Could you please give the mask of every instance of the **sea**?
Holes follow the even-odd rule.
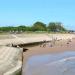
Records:
[[[73,51],[65,51],[67,52],[57,53],[53,53],[44,55],[43,53],[43,55],[39,55],[33,56],[29,58],[26,64],[25,71],[25,75],[75,75],[75,52]]]

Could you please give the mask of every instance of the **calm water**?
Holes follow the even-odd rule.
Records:
[[[34,56],[30,58],[29,59],[24,70],[26,70],[24,72],[26,73],[23,75],[75,75],[75,52],[63,52],[65,53],[54,54],[46,55]]]

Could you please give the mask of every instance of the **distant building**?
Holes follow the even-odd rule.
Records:
[[[75,33],[75,31],[73,30],[69,30],[68,33]]]

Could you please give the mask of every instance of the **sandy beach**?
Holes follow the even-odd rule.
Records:
[[[31,47],[25,47],[28,49],[25,53],[24,51],[24,62],[30,57],[36,55],[48,54],[52,53],[56,53],[66,51],[75,51],[75,39],[71,39],[73,40],[68,44],[67,45],[67,40],[56,41],[56,44],[52,47],[49,46],[49,43],[47,43],[46,47],[40,47],[40,45]]]
[[[18,45],[22,44],[24,49],[28,49],[23,53],[23,60],[22,71],[22,75],[26,75],[25,73],[26,69],[26,65],[28,61],[31,57],[32,57],[36,58],[34,57],[41,55],[39,56],[54,54],[58,54],[59,52],[59,54],[65,52],[71,51],[71,52],[75,51],[75,34],[51,34],[45,33],[47,34],[14,34],[4,35],[0,35],[1,39],[0,40],[0,45],[2,46],[6,46],[11,47],[13,43],[13,45]],[[44,42],[37,45],[33,44],[35,45],[31,45],[25,46],[25,44],[32,43],[37,43],[38,42]],[[40,63],[42,59],[39,58],[41,57],[37,58],[41,60],[40,61]],[[38,75],[38,73],[36,74],[32,74],[33,75]],[[49,60],[53,59],[50,57],[52,59],[47,59]],[[27,74],[27,75],[31,75],[31,74]],[[48,58],[47,56],[46,58]],[[44,62],[46,62],[45,60]],[[54,55],[53,56],[54,58]],[[44,60],[44,57],[43,58]],[[39,64],[39,61],[38,62]]]
[[[54,54],[66,52],[71,51],[73,51],[71,52],[75,51],[75,39],[72,39],[69,43],[68,45],[67,41],[68,43],[68,39],[64,40],[57,41],[55,42],[55,46],[54,44],[51,48],[50,43],[46,43],[46,46],[44,48],[42,44],[40,48],[40,45],[35,46],[31,47],[24,47],[28,49],[25,53],[24,51],[23,58],[24,56],[23,63],[23,68],[22,66],[23,72],[22,71],[23,75],[25,75],[25,71],[24,73],[26,64],[30,57],[34,56],[34,57],[38,55],[43,55]],[[37,73],[36,75],[38,75]]]

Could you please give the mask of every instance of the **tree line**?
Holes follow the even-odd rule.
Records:
[[[51,32],[64,32],[62,31],[66,32],[67,30],[63,25],[61,22],[50,22],[48,25],[42,22],[38,22],[40,21],[36,22],[31,26],[29,26],[21,25],[16,27],[12,26],[2,27],[0,27],[0,32],[21,32],[30,31],[37,32],[35,31],[42,32],[46,31]]]

